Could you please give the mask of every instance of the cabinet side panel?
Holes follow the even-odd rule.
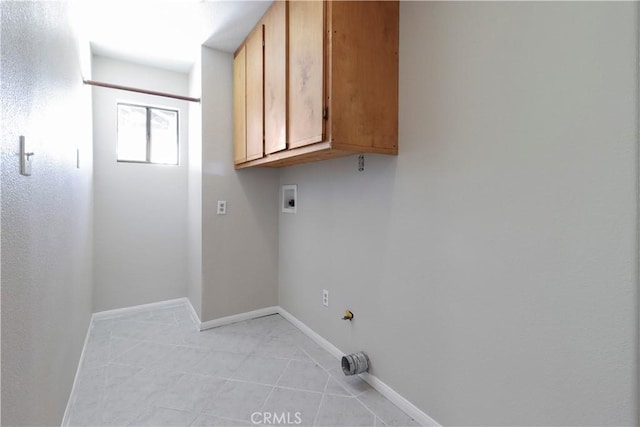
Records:
[[[398,130],[398,54],[399,32],[399,3],[395,1],[332,1],[331,14],[331,109],[330,113],[332,140],[337,144],[344,144],[375,148],[390,149],[397,154]]]
[[[275,1],[265,17],[265,54],[264,58],[265,68],[265,148],[266,154],[272,153],[286,149],[287,145],[286,134],[287,71],[286,54],[286,19],[287,3],[283,1]]]
[[[322,141],[324,128],[323,112],[324,108],[324,3],[320,1],[291,1],[289,5],[289,117],[288,125],[289,133],[289,147],[294,148]]]
[[[234,153],[234,162],[238,164],[246,161],[246,79],[245,70],[246,64],[245,60],[246,56],[246,51],[244,45],[234,59],[233,66],[233,107],[234,123],[233,127]]]
[[[247,161],[257,159],[263,157],[264,151],[263,136],[264,138],[263,127],[263,80],[264,76],[263,71],[263,26],[259,24],[247,40],[246,47],[246,96],[247,108],[246,112],[247,130]]]

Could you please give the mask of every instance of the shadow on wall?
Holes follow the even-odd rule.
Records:
[[[270,169],[234,170],[230,153],[225,153],[226,162],[211,162],[203,168],[203,290],[203,307],[202,320],[206,321],[271,306],[277,305],[278,227],[278,171]],[[227,200],[227,212],[224,216],[216,213],[217,200]]]
[[[265,221],[261,212],[266,207],[275,209],[274,215],[271,215],[271,227],[264,231],[269,231],[278,226],[276,213],[279,205],[279,189],[278,185],[279,177],[279,172],[277,169],[263,168],[248,168],[250,169],[235,170],[235,174],[242,190],[243,202],[248,204],[248,211],[255,219],[255,221],[260,222]]]

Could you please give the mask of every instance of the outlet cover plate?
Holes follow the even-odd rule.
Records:
[[[282,213],[291,213],[295,214],[297,211],[298,204],[297,189],[297,185],[282,185]]]
[[[218,200],[217,203],[217,214],[220,215],[226,215],[226,200]]]

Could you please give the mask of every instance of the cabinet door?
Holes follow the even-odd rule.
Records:
[[[289,149],[323,141],[324,135],[324,52],[325,4],[321,1],[290,1],[289,6],[289,116],[288,120],[289,138]]]
[[[287,83],[286,42],[286,23],[287,1],[275,1],[265,16],[264,21],[264,33],[265,47],[264,60],[265,90],[264,106],[265,124],[265,149],[267,155],[287,148],[286,133],[286,111],[287,93],[286,89]]]
[[[332,140],[335,145],[348,144],[356,148],[397,154],[398,140],[398,56],[399,34],[399,1],[333,1],[327,7],[327,12],[331,26],[331,116],[330,129]]]
[[[246,162],[246,80],[245,75],[246,59],[246,48],[243,46],[234,59],[233,66],[233,107],[234,125],[233,129],[234,151],[234,160],[235,164]]]
[[[263,105],[263,25],[258,25],[246,41],[246,149],[246,153],[247,161],[258,159],[264,157]]]

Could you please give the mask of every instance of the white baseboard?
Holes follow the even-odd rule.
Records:
[[[87,329],[83,346],[73,382],[72,387],[65,410],[62,421],[61,425],[64,427],[69,425],[70,419],[70,411],[72,404],[72,398],[74,397],[80,370],[84,360],[85,352],[90,334],[93,324],[93,315],[91,316],[89,325]]]
[[[150,310],[154,310],[173,307],[186,303],[192,308],[188,298],[184,297],[176,299],[139,305],[123,308],[110,310],[94,313],[92,316],[92,320],[105,320],[134,314]]]
[[[364,373],[359,375],[359,376],[381,394],[411,417],[422,426],[441,427],[441,425],[402,396],[375,376],[368,373]]]
[[[203,330],[199,327],[201,326],[201,321],[195,309],[188,298],[187,299],[187,305],[191,315],[191,317],[198,330]]]
[[[92,314],[85,338],[81,354],[76,371],[72,387],[63,417],[61,425],[64,427],[69,425],[70,419],[71,399],[73,398],[80,371],[83,364],[88,340],[95,320],[107,320],[150,310],[155,309],[167,308],[177,306],[186,303],[189,308],[195,313],[188,298],[179,298],[176,299],[152,303],[129,307],[98,312]],[[199,319],[197,323],[199,324]]]
[[[331,354],[338,359],[340,359],[346,354],[321,336],[312,329],[281,307],[279,307],[279,314],[295,326],[302,332],[314,341],[325,350]]]
[[[200,319],[197,313],[189,300],[185,297],[188,308],[191,314],[192,319],[200,331],[243,321],[278,313],[279,307],[275,306],[260,309],[225,317],[203,322]]]
[[[426,426],[441,427],[438,423],[386,384],[376,377],[368,373],[360,374],[361,378],[382,395],[401,409],[422,426]],[[281,307],[278,307],[280,316],[281,315],[324,349],[338,359],[341,359],[344,353],[331,343],[301,321]]]
[[[226,325],[238,322],[252,319],[269,315],[277,314],[279,311],[279,307],[274,306],[247,312],[203,322],[200,322],[199,327],[200,331],[212,328]]]
[[[182,304],[186,304],[197,327],[200,331],[212,328],[274,314],[279,314],[295,326],[324,349],[339,360],[345,354],[339,349],[312,329],[280,306],[274,306],[203,322],[202,323],[188,298],[177,299],[94,313],[91,318],[69,400],[63,417],[62,426],[68,426],[70,413],[71,399],[74,395],[79,372],[84,359],[84,353],[94,320],[102,320],[114,318],[154,309],[173,307]],[[401,409],[422,426],[441,427],[438,423],[378,378],[368,373],[364,373],[359,376],[381,394]]]

